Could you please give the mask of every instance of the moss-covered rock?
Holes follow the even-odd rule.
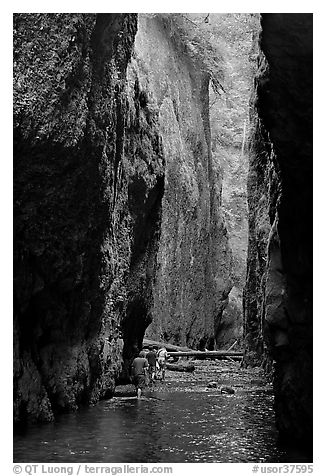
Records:
[[[17,14],[15,18],[14,45],[14,65],[15,91],[14,128],[15,270],[15,338],[14,369],[15,421],[51,419],[56,412],[76,409],[79,404],[93,402],[113,392],[116,379],[121,370],[122,358],[121,320],[125,315],[127,296],[126,285],[136,254],[139,260],[155,261],[155,252],[147,246],[157,230],[155,219],[144,241],[139,235],[154,207],[157,215],[161,203],[152,199],[162,193],[163,164],[159,138],[155,130],[155,117],[150,117],[148,123],[139,124],[139,94],[126,92],[126,68],[130,59],[137,26],[137,14]],[[134,149],[134,142],[145,153],[139,155]],[[150,298],[150,292],[146,292],[145,300]]]

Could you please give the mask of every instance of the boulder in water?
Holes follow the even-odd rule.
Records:
[[[235,390],[231,387],[226,386],[222,386],[220,389],[221,393],[234,394],[235,392]]]
[[[174,364],[168,363],[166,365],[167,370],[183,372],[193,372],[195,369],[195,365],[191,363],[178,363]]]

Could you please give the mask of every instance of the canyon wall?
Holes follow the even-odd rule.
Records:
[[[152,305],[152,283],[156,259],[156,247],[160,226],[160,211],[164,179],[164,161],[158,129],[158,115],[146,107],[137,80],[126,88],[126,69],[131,56],[137,25],[137,14],[19,14],[14,17],[14,203],[15,221],[14,244],[14,421],[51,420],[57,412],[72,410],[84,403],[92,403],[112,393],[122,362],[123,334],[132,335],[131,342],[127,341],[126,350],[135,343],[140,345]],[[131,329],[127,318],[137,316],[137,329]],[[127,284],[138,277],[133,286]]]
[[[16,422],[52,420],[57,413],[72,410],[111,395],[117,379],[128,379],[129,362],[141,347],[145,330],[152,321],[158,335],[175,342],[198,346],[213,345],[216,329],[230,289],[230,254],[225,226],[219,209],[221,189],[220,177],[212,167],[208,110],[208,77],[204,70],[199,72],[166,19],[145,15],[140,17],[138,34],[138,15],[131,14],[16,14],[14,19],[14,418]]]
[[[260,41],[260,68],[256,80],[256,88],[252,112],[256,127],[252,142],[248,185],[249,207],[249,242],[247,280],[245,295],[245,327],[247,352],[245,361],[249,364],[265,362],[273,368],[276,418],[281,437],[287,442],[312,443],[312,437],[312,14],[262,14],[262,31]]]
[[[171,20],[151,15],[140,15],[139,26],[135,43],[135,62],[143,77],[142,84],[148,85],[152,99],[159,111],[160,130],[166,165],[164,192],[162,204],[162,222],[157,261],[158,265],[154,288],[153,323],[149,326],[146,336],[196,348],[214,347],[218,329],[231,287],[231,254],[221,204],[222,178],[219,170],[212,162],[210,122],[209,117],[209,75],[200,58],[189,54],[188,43],[181,40],[177,27]]]
[[[243,290],[246,280],[248,237],[248,206],[247,202],[248,152],[248,139],[251,129],[248,114],[249,110],[248,106],[253,84],[253,78],[257,68],[256,63],[258,44],[258,34],[260,27],[260,14],[253,14],[210,14],[211,34],[216,48],[223,50],[223,91],[218,95],[212,87],[210,92],[211,100],[210,113],[211,119],[213,162],[221,169],[223,183],[222,198],[222,205],[233,258],[233,286],[229,296],[229,302],[223,314],[219,328],[216,343],[218,348],[226,349],[235,344],[237,348],[243,348]],[[202,24],[202,28],[206,30],[207,25]]]
[[[248,217],[247,194],[248,158],[248,153],[241,154],[241,148],[218,146],[216,153],[216,160],[222,169],[223,179],[222,206],[229,238],[229,243],[232,253],[232,265],[233,271],[232,275],[233,285],[228,297],[228,304],[223,313],[219,327],[216,340],[217,348],[226,349],[235,344],[234,350],[243,347],[243,290],[246,280],[246,275],[248,239]]]

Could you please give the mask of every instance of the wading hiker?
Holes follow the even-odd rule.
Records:
[[[168,353],[165,347],[163,347],[159,349],[157,353],[158,359],[159,368],[162,376],[162,380],[166,379],[165,378],[166,362],[168,355]]]
[[[157,355],[153,348],[153,346],[149,346],[149,351],[146,356],[147,359],[149,364],[149,377],[150,383],[153,383],[154,379],[156,376],[156,371]]]
[[[141,396],[142,389],[146,386],[146,372],[149,366],[149,364],[146,358],[145,357],[145,353],[146,352],[142,351],[138,354],[140,355],[134,359],[132,363],[132,370],[133,382],[136,388],[137,394],[137,395],[138,400]]]

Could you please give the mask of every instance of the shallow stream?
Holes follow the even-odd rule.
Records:
[[[14,436],[14,462],[85,462],[113,463],[188,462],[308,462],[304,454],[291,454],[279,446],[274,421],[272,387],[266,383],[259,369],[240,369],[239,364],[230,362],[196,361],[196,371],[192,373],[167,372],[165,383],[156,382],[153,388],[146,390],[142,399],[138,401],[134,398],[135,392],[132,386],[117,387],[115,396],[94,406],[83,409],[77,413],[60,416],[54,423],[31,427]],[[235,390],[235,394],[225,394],[214,388],[206,388],[210,381],[230,386]]]

